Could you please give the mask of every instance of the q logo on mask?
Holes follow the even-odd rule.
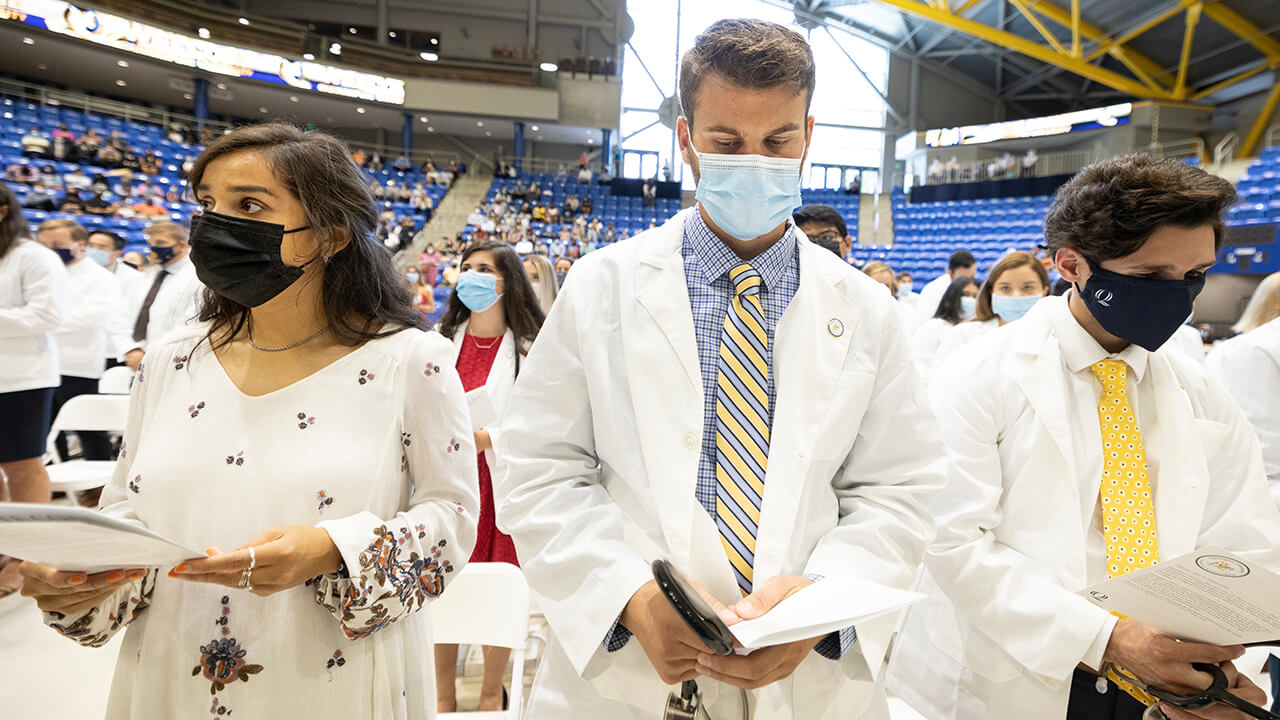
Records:
[[[1095,292],[1095,298],[1099,303],[1101,305],[1105,307],[1110,307],[1110,304],[1114,297],[1111,291],[1104,289],[1100,289]]]

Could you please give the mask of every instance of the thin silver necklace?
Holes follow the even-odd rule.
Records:
[[[280,347],[263,347],[256,344],[253,339],[251,321],[247,326],[249,344],[256,350],[268,352],[280,352],[296,348],[310,342],[319,337],[328,331],[329,327],[328,325],[310,336],[304,339],[294,343]]]

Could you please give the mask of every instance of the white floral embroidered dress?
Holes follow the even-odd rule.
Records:
[[[452,367],[452,345],[438,334],[407,330],[370,342],[301,381],[263,396],[247,397],[229,379],[206,343],[191,335],[150,349],[135,383],[125,444],[113,479],[101,498],[105,513],[133,519],[194,549],[240,547],[270,528],[291,524],[318,525],[328,531],[344,557],[345,575],[329,574],[267,598],[217,585],[183,582],[156,571],[126,586],[97,608],[65,617],[47,612],[46,623],[84,645],[102,645],[115,632],[127,627],[111,691],[107,720],[182,717],[397,719],[434,718],[434,672],[426,607],[466,563],[474,543],[478,504],[475,453],[462,385]]]

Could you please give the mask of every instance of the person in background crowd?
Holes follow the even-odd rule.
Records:
[[[118,347],[123,341],[116,336],[126,333],[122,326],[123,290],[111,273],[86,256],[89,232],[73,220],[47,220],[37,230],[37,241],[59,255],[67,270],[67,300],[56,336],[61,384],[55,389],[51,411],[54,418],[68,400],[79,395],[96,394],[110,349]],[[110,441],[104,432],[78,432],[84,460],[113,460]],[[55,445],[62,459],[69,459],[65,434],[60,434]]]
[[[476,243],[461,257],[461,275],[439,327],[442,334],[453,339],[455,354],[454,362],[466,392],[483,394],[483,400],[468,402],[471,406],[480,496],[480,509],[476,545],[469,562],[504,562],[519,566],[513,541],[496,528],[491,468],[495,467],[493,450],[511,391],[520,372],[523,360],[544,322],[544,314],[518,256],[508,244]],[[510,649],[484,646],[484,676],[478,711],[507,710],[507,692],[502,683]],[[458,653],[457,645],[438,644],[435,649],[438,712],[456,712],[456,669]]]
[[[963,276],[973,278],[977,278],[977,265],[975,257],[969,251],[959,250],[952,253],[949,259],[947,271],[942,275],[932,280],[923,287],[919,295],[918,310],[928,318],[935,313],[943,293],[948,289],[955,278]]]
[[[140,272],[153,265],[150,261],[150,253],[149,249],[144,247],[142,250],[125,250],[121,255],[120,262],[125,265],[135,269]]]
[[[577,175],[578,184],[590,184],[594,175],[585,162],[580,164],[580,165]]]
[[[793,220],[806,237],[814,243],[831,251],[843,260],[847,258],[854,240],[848,233],[846,222],[841,214],[829,205],[811,204],[801,208],[793,214]]]
[[[38,171],[28,163],[23,161],[11,163],[6,169],[5,174],[6,181],[10,183],[30,184],[36,182],[39,177]]]
[[[1208,687],[1209,677],[1192,666],[1196,661],[1219,666],[1228,679],[1228,691],[1257,705],[1266,695],[1232,665],[1245,648],[1181,641],[1132,617],[1117,616],[1088,600],[1081,591],[1105,580],[1209,547],[1219,547],[1261,567],[1276,567],[1280,515],[1268,495],[1261,453],[1243,413],[1196,364],[1162,347],[1190,311],[1223,237],[1222,213],[1236,198],[1231,183],[1178,161],[1135,154],[1094,163],[1059,189],[1045,222],[1045,241],[1073,289],[1066,297],[1043,299],[1025,316],[940,365],[931,387],[932,406],[950,458],[947,482],[936,502],[938,536],[926,554],[921,588],[929,598],[909,611],[890,663],[888,688],[930,720],[1013,718],[1085,720],[1140,720],[1155,699],[1103,675],[1108,665],[1175,694],[1191,694]],[[1182,712],[1161,702],[1160,709],[1176,720],[1245,720],[1246,714],[1222,705]]]
[[[434,288],[439,279],[439,270],[443,259],[434,243],[427,243],[423,251],[419,256],[419,264],[423,276],[422,280],[427,285]]]
[[[77,139],[75,143],[75,159],[84,162],[90,162],[95,161],[102,139],[94,128],[88,128],[86,132]]]
[[[1232,330],[1240,336],[1269,323],[1280,315],[1280,273],[1273,273],[1263,278],[1255,289],[1239,319],[1232,326]],[[1220,341],[1216,347],[1228,346],[1230,341]]]
[[[113,216],[119,208],[118,204],[108,201],[104,196],[102,191],[95,186],[90,196],[84,200],[84,211],[89,214],[100,216]]]
[[[425,609],[451,585],[465,564],[475,538],[475,460],[462,385],[449,363],[450,343],[423,330],[402,275],[371,238],[375,206],[343,144],[334,137],[281,124],[242,126],[209,145],[192,169],[191,192],[204,211],[192,220],[193,261],[209,289],[201,305],[200,324],[155,344],[135,382],[121,459],[103,495],[103,512],[208,552],[168,570],[127,568],[90,575],[23,563],[24,593],[35,598],[47,624],[76,643],[99,647],[124,628],[127,657],[115,674],[109,704],[114,717],[162,707],[172,715],[365,718],[423,720],[432,716],[430,624]]]
[[[554,262],[554,272],[556,283],[558,288],[563,288],[565,280],[574,263],[573,259],[563,256],[558,256]]]
[[[25,156],[30,157],[49,157],[50,144],[50,139],[36,127],[32,127],[28,133],[21,138],[22,151]]]
[[[167,216],[168,212],[166,208],[156,202],[156,198],[149,194],[143,196],[140,202],[135,203],[132,207],[134,212],[143,217],[152,219]]]
[[[7,482],[0,486],[0,500],[45,504],[51,501],[50,483],[43,458],[52,418],[51,409],[54,392],[59,383],[57,344],[54,335],[62,321],[67,303],[66,269],[55,253],[28,238],[29,230],[16,198],[7,185],[0,184],[0,472]],[[0,555],[0,596],[12,594],[23,586],[18,563]]]
[[[137,371],[149,345],[159,340],[175,329],[193,323],[197,315],[197,306],[203,287],[188,256],[188,229],[169,220],[152,224],[145,233],[155,263],[144,271],[142,279],[134,284],[134,293],[126,300],[129,304],[132,330],[130,347],[124,352],[124,361],[132,369]]]
[[[558,293],[558,285],[553,267],[550,262],[544,255],[533,254],[526,257],[523,264],[532,286],[534,292],[544,316],[548,316]]]
[[[87,241],[86,256],[110,272],[116,280],[122,292],[121,314],[129,320],[133,320],[129,316],[129,300],[136,293],[135,286],[143,278],[139,268],[126,263],[122,256],[126,243],[125,239],[116,233],[108,231],[97,230],[90,233]],[[129,348],[119,348],[110,353],[112,357]]]
[[[68,189],[74,189],[78,191],[89,189],[93,183],[92,179],[85,175],[81,167],[77,167],[62,177],[62,182],[64,187]]]
[[[913,292],[913,277],[910,272],[905,271],[901,271],[897,273],[895,280],[899,299]]]
[[[603,232],[602,238],[603,244],[611,244],[617,241],[617,233],[612,222],[608,222]]]
[[[79,214],[85,212],[84,203],[77,189],[67,189],[59,204],[58,211],[64,213]]]
[[[656,207],[656,178],[647,178],[644,182],[642,188],[642,206],[648,208],[652,208]]]
[[[351,157],[354,163],[359,167],[365,167],[367,158],[367,156],[363,149],[357,148],[351,152]]]
[[[845,190],[845,194],[850,195],[859,195],[861,192],[861,173],[855,173],[853,178]]]
[[[1049,294],[1048,276],[1042,265],[1029,252],[1017,251],[1006,255],[995,264],[979,290],[974,318],[944,330],[937,349],[937,358],[940,363],[957,349],[1002,326],[1020,319],[1043,298]]]
[[[955,279],[944,294],[933,317],[925,321],[915,333],[914,340],[917,358],[927,377],[937,365],[939,344],[944,333],[949,329],[974,317],[976,313],[977,299],[980,285],[973,277],[961,276]]]
[[[147,150],[144,156],[139,159],[139,168],[141,172],[149,176],[159,176],[161,169],[161,161],[152,150]]]
[[[58,128],[53,131],[52,136],[52,156],[59,160],[67,159],[74,154],[76,136],[68,128],[67,123],[59,123]]]
[[[60,188],[62,185],[62,179],[52,164],[45,164],[39,167],[40,181],[51,188]]]
[[[406,271],[405,276],[413,294],[413,306],[425,318],[435,313],[436,308],[434,298],[433,287],[425,282],[424,276],[418,267],[410,266]]]
[[[867,264],[863,269],[863,272],[872,279],[884,286],[889,291],[891,296],[897,299],[897,288],[895,276],[893,269],[886,263],[880,261],[876,261]]]
[[[50,212],[57,210],[58,199],[55,192],[42,182],[36,182],[25,196],[22,203],[22,207]]]

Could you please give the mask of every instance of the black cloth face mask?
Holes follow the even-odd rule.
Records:
[[[191,259],[201,282],[218,294],[246,307],[257,307],[274,298],[294,283],[303,273],[303,268],[313,260],[298,266],[286,265],[280,256],[283,235],[306,230],[309,226],[286,230],[283,225],[236,217],[206,211],[192,218],[190,235]]]
[[[1098,263],[1086,257],[1092,271],[1082,290],[1077,283],[1074,287],[1088,309],[1104,330],[1115,336],[1153,352],[1167,342],[1192,312],[1194,301],[1206,282],[1204,275],[1188,280],[1154,280],[1123,275],[1102,269]]]

